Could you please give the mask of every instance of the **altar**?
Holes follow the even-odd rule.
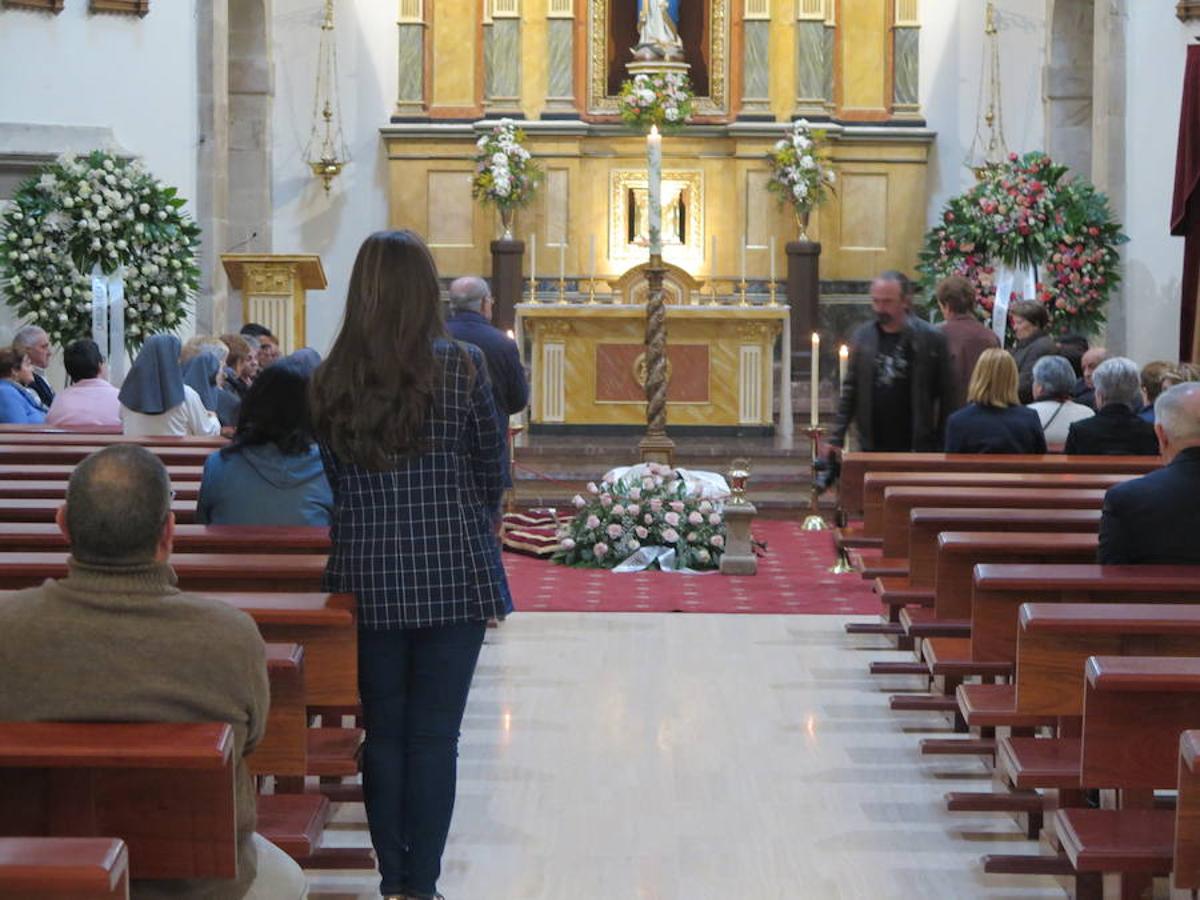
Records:
[[[645,427],[645,306],[638,304],[526,303],[517,305],[517,337],[529,346],[532,396],[530,423],[532,431],[629,429]],[[788,306],[669,305],[667,309],[669,390],[668,395],[668,427],[700,428],[724,433],[774,434],[775,351],[788,326]],[[781,425],[790,426],[790,397],[784,397]],[[788,384],[788,354],[781,354],[781,379]]]

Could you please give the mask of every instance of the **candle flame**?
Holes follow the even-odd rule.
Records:
[[[847,345],[843,344],[839,346],[839,357],[844,358],[848,358],[849,349]]]
[[[814,345],[819,343],[820,338],[818,332],[814,332],[812,335],[812,342]]]
[[[515,340],[515,334],[512,329],[508,329],[506,332],[507,337],[511,340]]]
[[[652,124],[650,135],[656,138],[660,135],[656,124]]]

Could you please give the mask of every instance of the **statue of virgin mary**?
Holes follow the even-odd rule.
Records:
[[[641,8],[639,16],[640,35],[637,51],[646,48],[652,49],[659,57],[668,60],[683,58],[683,45],[670,14],[668,0],[641,0]]]

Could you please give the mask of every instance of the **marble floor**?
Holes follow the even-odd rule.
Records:
[[[489,632],[464,723],[457,808],[439,887],[449,900],[717,900],[723,898],[1063,898],[1065,893],[1054,879],[985,877],[977,861],[984,852],[1037,852],[1006,816],[948,814],[940,798],[948,790],[987,790],[990,776],[976,758],[921,757],[917,740],[948,730],[938,715],[891,713],[888,693],[917,686],[912,679],[869,677],[866,663],[883,657],[876,639],[845,636],[840,616],[523,613]],[[376,877],[365,873],[312,872],[313,898],[376,898]],[[326,838],[332,844],[368,843],[361,806],[346,805]]]

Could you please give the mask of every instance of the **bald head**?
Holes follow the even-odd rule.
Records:
[[[487,283],[484,279],[472,276],[465,276],[457,279],[451,283],[448,293],[449,301],[452,312],[469,311],[478,312],[490,319],[491,315],[491,293]]]
[[[1164,458],[1169,462],[1178,452],[1189,447],[1200,446],[1200,382],[1185,382],[1169,388],[1161,393],[1155,403],[1155,426]]]
[[[1107,359],[1107,349],[1098,347],[1087,350],[1082,356],[1080,362],[1081,370],[1086,384],[1090,387],[1094,387],[1092,376],[1096,368]]]
[[[170,484],[166,469],[156,456],[143,447],[132,445],[113,445],[92,454],[76,466],[69,480],[65,509],[59,525],[66,531],[73,556],[81,561],[108,565],[147,563],[158,558],[165,536],[169,549],[170,525]]]

